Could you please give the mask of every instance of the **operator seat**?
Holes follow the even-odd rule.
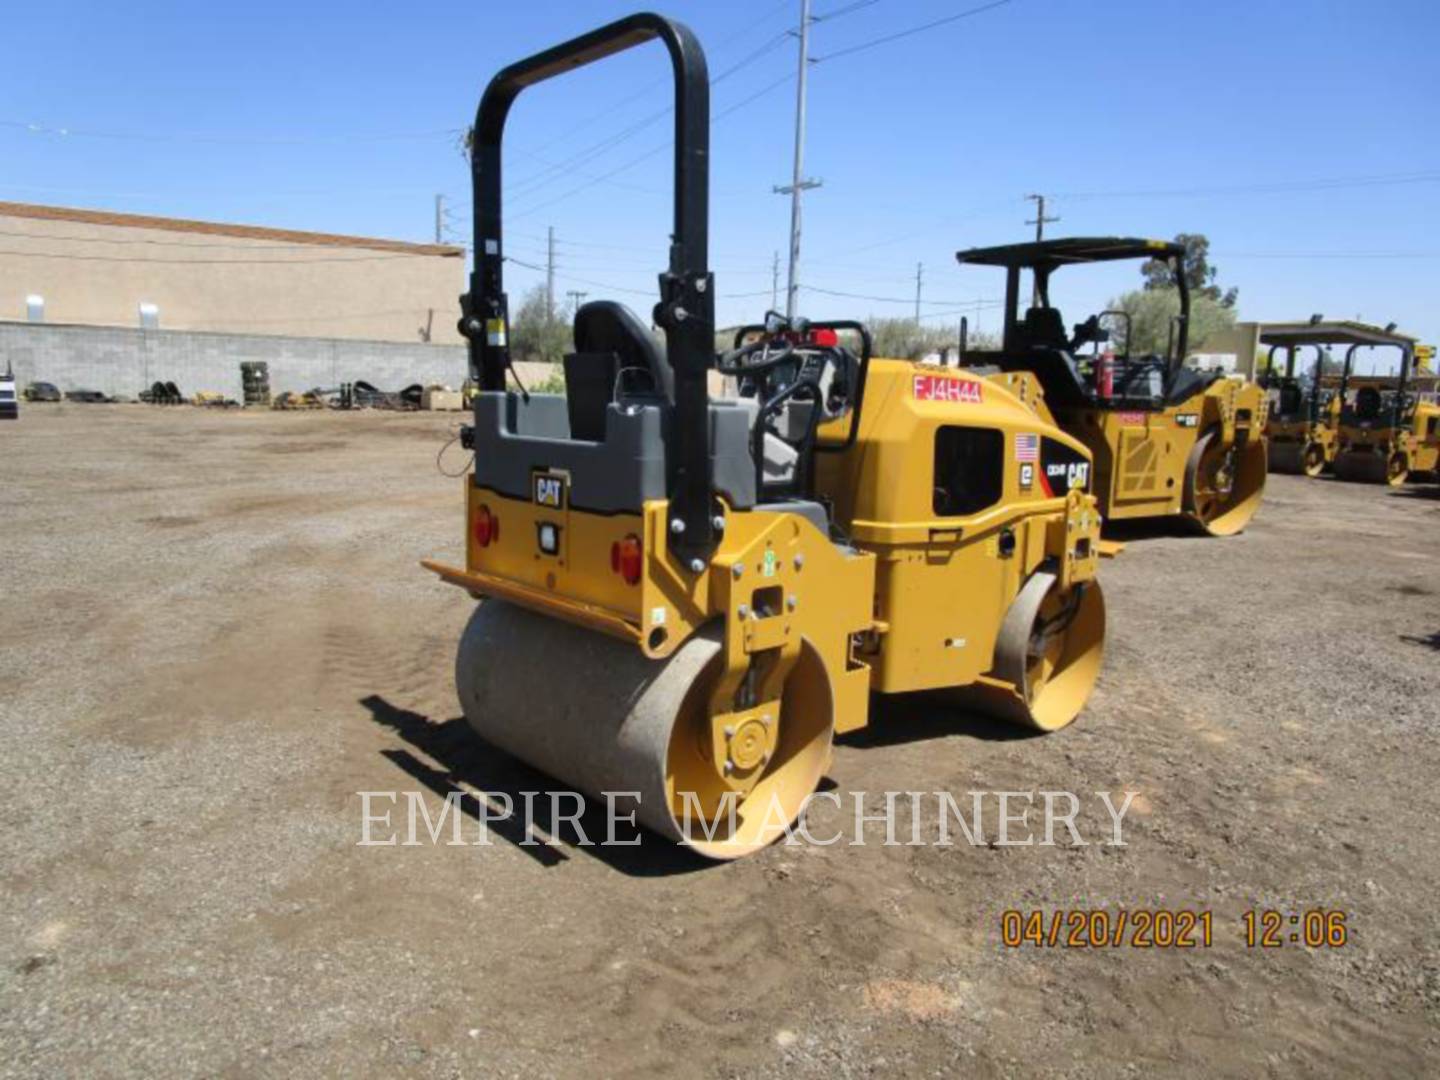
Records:
[[[1373,386],[1361,387],[1357,392],[1355,412],[1360,419],[1372,421],[1378,418],[1382,410],[1383,400],[1381,392]]]
[[[1026,312],[1020,328],[1020,332],[1027,347],[1033,349],[1038,348],[1053,349],[1069,353],[1070,340],[1065,330],[1063,319],[1060,310],[1052,307],[1030,307]]]
[[[1001,366],[1007,370],[1033,370],[1052,407],[1085,407],[1090,404],[1091,396],[1080,375],[1071,351],[1061,312],[1054,307],[1030,307],[1014,329],[1017,349],[1001,359]]]
[[[1285,382],[1279,387],[1276,413],[1280,416],[1285,417],[1297,415],[1302,411],[1304,402],[1303,392],[1300,386],[1293,382]]]
[[[673,374],[662,346],[629,307],[604,299],[584,304],[576,311],[573,322],[575,352],[564,357],[564,370],[571,437],[596,442],[604,440],[606,408],[615,400],[657,403],[674,402]]]

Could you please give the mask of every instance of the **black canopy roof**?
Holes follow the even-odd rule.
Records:
[[[1049,240],[966,250],[956,253],[959,263],[1007,267],[1035,268],[1047,271],[1063,265],[1141,258],[1169,258],[1183,256],[1184,247],[1171,241],[1118,237],[1069,237]]]
[[[1408,335],[1370,324],[1347,320],[1321,321],[1314,322],[1261,324],[1260,339],[1263,344],[1283,346],[1302,345],[1391,345],[1405,348],[1414,346],[1416,339]]]

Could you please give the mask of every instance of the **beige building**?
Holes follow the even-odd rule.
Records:
[[[458,247],[5,202],[0,202],[0,321],[210,331],[457,345],[458,296],[465,286],[465,251]]]

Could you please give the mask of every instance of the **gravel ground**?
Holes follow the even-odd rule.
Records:
[[[1087,839],[1109,830],[1089,793],[1135,791],[1123,846],[885,846],[875,826],[863,846],[777,846],[735,865],[707,866],[665,849],[522,846],[516,829],[496,826],[491,846],[360,847],[361,791],[420,791],[432,812],[448,790],[546,791],[546,779],[469,737],[452,698],[451,657],[472,601],[419,569],[420,557],[461,558],[460,481],[439,476],[433,460],[456,418],[430,415],[250,414],[72,404],[33,408],[1,431],[5,495],[0,635],[0,1073],[17,1076],[255,1074],[854,1076],[886,1073],[997,1076],[1434,1075],[1440,1066],[1440,952],[1433,903],[1440,881],[1436,676],[1440,645],[1440,488],[1386,489],[1274,476],[1259,519],[1238,539],[1202,540],[1151,529],[1104,568],[1111,629],[1103,682],[1080,722],[1056,736],[1026,739],[923,699],[877,704],[872,729],[841,744],[831,774],[837,794],[919,791],[1074,791],[1087,798],[1078,823]],[[1194,908],[1213,912],[1213,946],[1193,949],[1003,947],[1001,911],[1070,908]],[[1239,918],[1253,907],[1299,912],[1319,907],[1347,912],[1349,943],[1337,949],[1246,949]],[[831,833],[844,815],[821,803],[814,834]]]

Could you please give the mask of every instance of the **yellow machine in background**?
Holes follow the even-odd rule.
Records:
[[[1414,409],[1411,429],[1415,444],[1409,466],[1409,475],[1424,474],[1430,480],[1440,479],[1440,404],[1428,402],[1418,404]]]
[[[1009,390],[968,373],[870,357],[869,333],[857,322],[810,324],[772,317],[717,360],[713,345],[714,279],[707,267],[708,79],[700,46],[686,27],[654,15],[634,15],[509,67],[493,78],[479,105],[472,148],[476,263],[461,323],[479,386],[465,443],[475,450],[474,472],[464,482],[468,533],[465,566],[426,565],[482,601],[465,630],[456,661],[457,688],[469,724],[488,741],[594,797],[613,796],[652,830],[715,858],[735,858],[772,841],[795,819],[830,763],[833,735],[867,725],[872,693],[965,687],[995,715],[1048,730],[1070,723],[1088,699],[1102,659],[1105,607],[1095,578],[1100,528],[1087,451]],[[565,396],[510,392],[499,168],[504,121],[514,97],[532,84],[653,38],[665,44],[676,72],[675,193],[671,254],[654,313],[665,347],[622,305],[587,302],[575,314],[575,353],[565,358]],[[713,368],[737,381],[739,396],[712,400],[706,383]]]
[[[1211,535],[1226,536],[1241,531],[1259,508],[1267,473],[1264,392],[1250,381],[1186,368],[1189,297],[1181,267],[1185,248],[1166,241],[1117,238],[1065,238],[966,251],[957,254],[960,263],[1003,267],[1007,275],[1003,340],[998,351],[968,351],[961,362],[978,369],[997,369],[991,378],[1016,387],[1031,374],[1044,399],[1033,404],[1091,450],[1096,470],[1094,489],[1106,520],[1183,516]],[[1180,303],[1167,355],[1131,355],[1128,344],[1133,338],[1125,312],[1099,312],[1067,332],[1062,314],[1050,301],[1050,277],[1060,267],[1130,259],[1158,259],[1172,264]],[[1021,311],[1021,270],[1031,271],[1034,287],[1032,305]],[[1111,330],[1103,323],[1120,324],[1125,352],[1109,349]]]
[[[1429,471],[1435,468],[1434,456],[1425,449],[1425,434],[1435,410],[1432,406],[1419,403],[1411,387],[1415,359],[1416,339],[1396,332],[1393,324],[1384,328],[1371,328],[1370,340],[1353,344],[1347,351],[1338,391],[1341,406],[1336,428],[1335,476],[1345,480],[1402,485],[1412,471]],[[1395,349],[1400,354],[1395,376],[1356,374],[1357,353],[1361,347]]]
[[[1259,329],[1259,343],[1269,347],[1265,366],[1258,380],[1271,399],[1266,426],[1271,471],[1317,477],[1333,466],[1338,447],[1338,427],[1344,395],[1333,386],[1324,368],[1332,362],[1330,346],[1344,345],[1351,349],[1383,340],[1383,329],[1351,321],[1326,321],[1318,317],[1306,322],[1264,324]],[[1299,370],[1302,349],[1308,347],[1314,350],[1313,365],[1306,375]],[[1284,355],[1283,367],[1277,369],[1277,357]]]

